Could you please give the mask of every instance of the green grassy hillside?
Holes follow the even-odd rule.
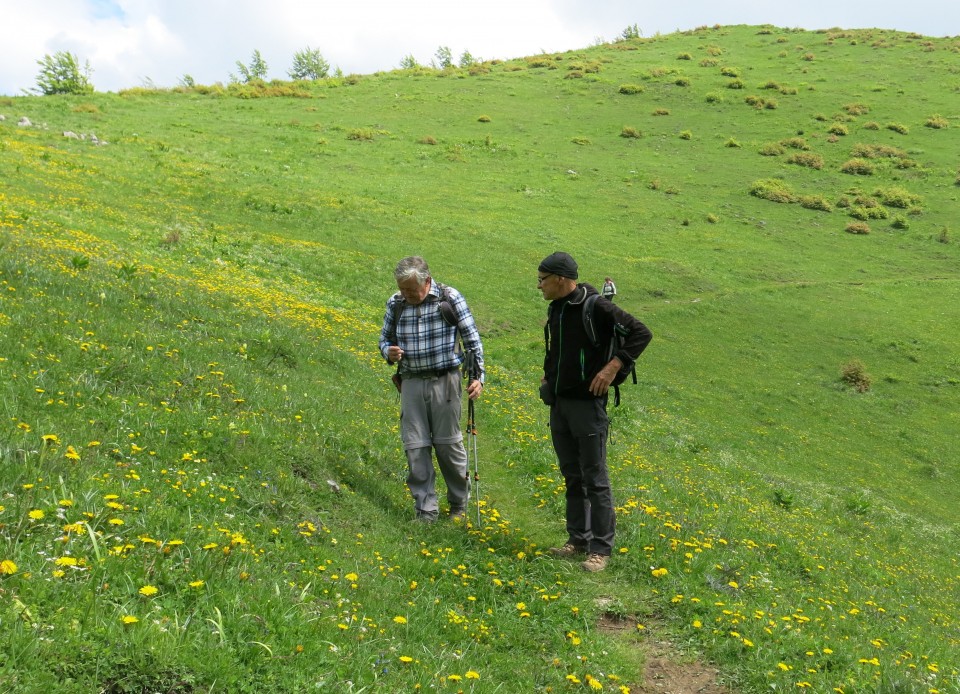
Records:
[[[681,653],[714,661],[733,691],[960,692],[960,466],[960,298],[957,199],[960,188],[960,42],[879,30],[818,32],[741,26],[717,27],[447,71],[422,69],[306,82],[0,100],[0,443],[0,690],[14,692],[500,691],[644,691],[643,652],[648,639],[669,639]],[[589,576],[543,552],[563,539],[562,489],[537,392],[545,306],[534,283],[538,260],[559,248],[575,255],[587,282],[614,276],[622,303],[656,335],[614,415],[610,459],[618,510],[618,553],[607,572]],[[466,294],[488,352],[488,386],[479,404],[480,521],[414,525],[397,428],[398,404],[376,344],[396,260],[411,253],[426,256],[436,277]]]

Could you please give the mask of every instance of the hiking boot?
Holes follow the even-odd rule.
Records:
[[[603,571],[606,567],[609,560],[609,556],[596,553],[591,553],[581,565],[584,571],[591,572],[596,572]]]
[[[459,507],[450,508],[448,516],[452,520],[461,520],[465,519],[466,515],[465,508]]]
[[[426,524],[434,523],[437,519],[436,515],[425,513],[418,512],[415,518],[415,522],[422,523],[428,523]]]
[[[586,549],[583,547],[572,544],[574,543],[567,542],[561,547],[554,547],[549,549],[549,553],[556,557],[565,558],[571,558],[585,553]]]

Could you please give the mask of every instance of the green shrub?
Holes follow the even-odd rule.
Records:
[[[432,136],[426,136],[417,141],[421,144],[432,145],[437,145],[437,140]]]
[[[779,90],[782,88],[777,82],[771,80],[766,83],[761,87],[762,89]]]
[[[740,77],[741,73],[739,68],[733,67],[723,67],[720,72],[723,76],[736,78]]]
[[[774,110],[778,108],[778,102],[774,99],[767,99],[764,104],[764,108],[768,110]]]
[[[652,115],[657,116],[665,116],[670,115],[670,110],[663,108],[658,108],[653,111]]]
[[[828,130],[829,133],[834,135],[841,136],[846,136],[849,132],[847,126],[841,123],[834,122]]]
[[[573,70],[564,75],[564,79],[576,79],[584,77],[584,73],[578,70]]]
[[[491,118],[487,115],[480,115],[477,120],[482,123],[487,123],[491,122]]]
[[[572,138],[571,142],[575,144],[582,145],[587,145],[591,144],[591,140],[585,137],[578,136],[573,138]]]
[[[755,107],[756,108],[762,108],[764,104],[764,100],[756,95],[748,95],[744,100],[747,104]]]
[[[819,195],[804,195],[798,197],[797,201],[803,208],[829,212],[831,212],[833,208],[832,204],[825,198]]]
[[[870,158],[899,158],[906,157],[907,153],[903,150],[899,148],[886,145],[878,145],[864,144],[860,143],[855,145],[851,151],[851,155],[855,157]]]
[[[785,151],[784,147],[778,143],[766,143],[760,148],[759,153],[764,156],[777,156],[782,155]]]
[[[894,229],[905,230],[909,228],[909,223],[907,219],[901,215],[897,215],[894,219],[891,225]]]
[[[864,222],[850,222],[845,228],[845,232],[857,235],[866,235],[870,233],[870,226]]]
[[[714,91],[715,92],[710,92],[705,95],[705,101],[708,103],[723,103],[724,99],[722,94]]]
[[[754,182],[749,192],[754,196],[763,199],[779,203],[792,203],[796,198],[784,181],[777,179],[763,179]]]
[[[711,224],[715,224],[719,222],[719,217],[716,215],[712,213],[708,213],[706,217],[707,222]]]
[[[863,125],[863,129],[868,130],[873,130],[875,131],[880,129],[880,124],[874,121],[870,121]]]
[[[644,92],[644,87],[640,85],[634,84],[623,84],[619,86],[618,93],[627,95],[640,94]]]
[[[797,95],[799,90],[795,87],[783,87],[779,90],[782,95]]]
[[[735,138],[731,137],[726,141],[724,146],[730,148],[740,148],[741,145]]]
[[[675,79],[674,83],[676,86],[685,87],[690,86],[690,82],[689,78],[683,77]]]
[[[840,168],[841,172],[856,175],[872,175],[874,172],[874,167],[872,163],[865,159],[855,158],[844,163]]]
[[[357,129],[351,129],[346,136],[348,140],[357,141],[372,141],[374,138],[374,131],[367,129],[355,128]]]
[[[823,168],[824,161],[820,155],[808,152],[797,152],[789,157],[786,162],[819,170]]]
[[[733,80],[727,84],[727,88],[732,89],[743,89],[746,85],[740,78]]]
[[[850,208],[848,213],[850,217],[863,221],[874,219],[885,219],[889,217],[889,212],[883,206],[874,205],[872,206],[857,206]]]
[[[872,377],[868,374],[864,365],[860,360],[853,360],[842,366],[841,371],[840,378],[842,382],[854,388],[859,392],[865,392],[870,389],[872,381]]]
[[[711,58],[704,58],[698,63],[702,67],[715,67],[719,64],[718,60]]]
[[[796,137],[788,138],[780,141],[780,144],[785,147],[800,150],[809,150],[809,146],[804,138],[798,136]]]
[[[886,129],[905,135],[909,133],[909,128],[905,125],[896,122],[887,124]]]
[[[552,58],[544,56],[538,56],[536,57],[527,58],[527,66],[530,68],[551,68],[555,69],[557,66]]]
[[[923,200],[920,196],[912,193],[901,187],[891,187],[889,188],[878,188],[873,194],[882,204],[898,208],[905,209],[918,204]]]
[[[692,60],[692,56],[690,53],[684,52],[685,53],[680,53],[677,57],[678,60]]]
[[[621,131],[620,137],[627,138],[641,138],[643,135],[642,131],[630,126],[624,126]]]
[[[689,140],[691,140],[693,136],[692,131],[688,130],[684,130],[679,133],[679,135],[680,139]]]
[[[925,126],[930,128],[937,129],[941,129],[949,127],[949,121],[945,118],[939,115],[940,114],[936,114],[927,119]]]
[[[869,112],[869,107],[863,104],[859,103],[851,103],[843,106],[843,108],[849,115],[856,116],[863,115]]]

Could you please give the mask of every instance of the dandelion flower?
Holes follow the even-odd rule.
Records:
[[[158,593],[158,588],[152,585],[146,585],[141,587],[138,592],[142,595],[149,597],[154,595]]]
[[[125,625],[131,625],[140,621],[136,616],[130,615],[123,615],[119,620]]]
[[[18,570],[17,565],[11,560],[4,560],[0,562],[0,575],[11,575],[15,574]]]
[[[656,578],[661,578],[669,574],[667,568],[658,568],[651,571],[652,576]]]
[[[480,674],[475,671],[470,670],[465,673],[466,680],[467,679],[480,679]]]
[[[203,587],[205,583],[203,580],[197,580],[189,583],[189,587],[197,589]]]
[[[409,656],[403,655],[399,656],[399,660],[404,663],[411,663],[413,660],[413,658]]]
[[[393,622],[397,623],[402,625],[407,623],[407,619],[405,617],[401,616],[396,616],[393,618]]]
[[[44,518],[45,514],[43,510],[38,509],[34,509],[28,513],[28,517],[33,520],[40,520]]]

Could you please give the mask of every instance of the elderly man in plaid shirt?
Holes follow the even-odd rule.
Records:
[[[417,520],[435,522],[439,513],[432,453],[436,454],[437,462],[446,484],[450,518],[464,517],[469,495],[468,460],[460,427],[462,386],[459,370],[465,356],[458,344],[458,336],[466,350],[473,353],[480,376],[467,384],[467,395],[472,401],[482,393],[484,376],[483,347],[473,316],[463,296],[456,290],[434,281],[423,257],[406,257],[397,264],[394,274],[399,291],[388,300],[379,345],[381,353],[389,364],[399,364],[398,371],[401,381],[401,437],[408,464],[407,484],[413,497]]]

